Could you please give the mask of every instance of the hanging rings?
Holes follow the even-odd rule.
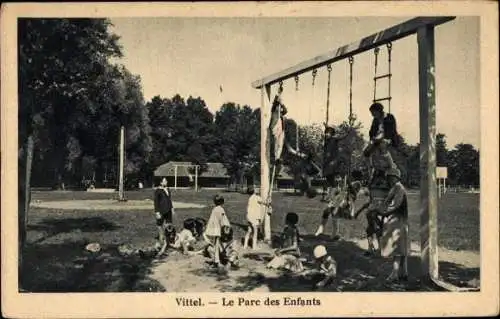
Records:
[[[312,77],[313,75],[312,82],[313,87],[315,84],[315,79],[317,75],[317,69],[314,69],[312,72]]]
[[[294,79],[295,79],[295,86],[296,84],[295,88],[297,92],[299,88],[299,77],[297,74]]]

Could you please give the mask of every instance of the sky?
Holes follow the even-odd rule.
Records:
[[[215,113],[225,101],[258,108],[261,103],[260,90],[251,87],[252,82],[392,26],[413,17],[260,17],[234,18],[189,17],[112,18],[113,32],[121,37],[120,41],[125,56],[120,60],[131,72],[140,76],[146,101],[157,95],[168,99],[179,93],[184,99],[190,96],[203,98],[211,112]],[[435,30],[436,98],[436,113],[437,131],[446,134],[449,149],[460,143],[469,143],[479,148],[480,139],[479,22],[478,17],[458,17],[453,21],[437,26]],[[411,145],[419,142],[418,57],[416,34],[393,42],[392,57],[391,111],[398,121],[398,130]],[[313,89],[311,72],[301,74],[297,92],[294,79],[285,81],[283,99],[289,111],[288,116],[301,124],[320,124],[325,121],[327,90],[327,69],[319,68]],[[372,118],[368,109],[373,99],[374,54],[372,50],[355,56],[353,67],[353,111],[364,126],[362,130],[366,137]],[[347,59],[332,64],[329,124],[338,124],[349,117],[349,65]],[[387,73],[387,52],[385,46],[379,51],[378,74]],[[387,81],[379,81],[377,85],[377,97],[387,96]],[[273,96],[277,89],[274,85],[272,91]]]

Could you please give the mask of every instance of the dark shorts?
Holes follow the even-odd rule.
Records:
[[[157,226],[161,226],[165,223],[172,223],[172,213],[171,211],[169,212],[161,212],[161,218],[157,219],[156,218],[156,222]]]
[[[383,219],[382,219],[373,212],[368,212],[366,216],[367,218],[367,223],[368,225],[366,229],[366,233],[369,238],[375,234],[379,237],[381,237],[383,233]]]

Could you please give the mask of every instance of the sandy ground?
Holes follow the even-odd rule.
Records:
[[[240,291],[253,292],[286,291],[312,291],[312,284],[298,275],[265,268],[266,261],[263,257],[271,251],[263,248],[260,253],[244,256],[252,250],[241,251],[241,267],[236,270],[219,271],[211,268],[205,261],[209,260],[200,255],[185,256],[173,250],[168,256],[156,261],[153,265],[151,277],[159,282],[167,291],[178,292],[236,292]],[[422,290],[417,279],[410,274],[410,282],[403,285],[389,287],[384,281],[385,276],[390,272],[390,261],[377,259],[367,261],[368,257],[354,257],[348,269],[338,269],[340,274],[336,283],[326,290],[331,291],[411,291]],[[480,267],[479,253],[468,251],[452,251],[440,247],[439,252],[439,260],[460,265],[466,268]],[[418,243],[411,243],[411,256],[419,256],[419,248]],[[362,249],[367,249],[366,240],[350,241]],[[471,282],[466,286],[479,286],[479,277]],[[313,265],[305,263],[306,269]],[[371,264],[371,268],[366,268],[367,264]]]

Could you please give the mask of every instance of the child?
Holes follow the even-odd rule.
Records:
[[[194,227],[194,220],[192,219],[188,219],[184,221],[183,230],[175,236],[175,241],[172,245],[172,247],[178,249],[182,249],[182,253],[184,254],[188,254],[190,250],[192,250],[195,248],[193,246],[196,241],[196,239],[193,234],[192,230]]]
[[[252,186],[248,189],[248,193],[250,196],[247,206],[247,220],[248,224],[247,231],[245,235],[243,249],[247,249],[249,244],[250,239],[252,236],[252,248],[257,249],[258,230],[263,220],[262,211],[262,205],[265,204],[261,199]]]
[[[385,173],[389,170],[397,167],[393,160],[390,150],[392,148],[397,148],[399,144],[399,139],[396,127],[396,121],[393,115],[384,113],[382,104],[378,103],[373,103],[370,107],[370,111],[373,117],[373,119],[369,134],[370,140],[369,144],[364,150],[364,154],[368,159],[368,164],[371,170],[370,177],[369,186],[378,186],[372,184],[383,183],[385,180]]]
[[[366,256],[376,255],[380,255],[380,239],[382,235],[384,219],[383,217],[379,215],[379,207],[378,200],[372,198],[370,191],[369,193],[369,200],[363,205],[355,212],[355,218],[357,218],[362,211],[367,210],[366,215],[367,225],[366,232],[368,244],[368,250],[363,254]],[[374,244],[375,240],[377,243],[377,249]]]
[[[339,146],[339,142],[344,139],[349,135],[349,131],[342,134],[338,133],[334,127],[330,127],[325,122],[325,141],[324,164],[324,176],[329,187],[334,188],[339,186],[337,178],[340,174],[339,156],[340,152]]]
[[[299,237],[299,232],[297,228],[298,216],[296,213],[291,212],[286,215],[285,219],[286,225],[283,230],[281,236],[281,248],[275,251],[275,257],[267,264],[267,268],[280,269],[285,269],[294,272],[300,272],[304,269],[301,261],[300,260]]]
[[[306,194],[310,198],[316,197],[316,193],[312,187],[312,178],[320,173],[321,173],[321,168],[315,163],[313,159],[314,155],[310,152],[306,154],[294,149],[287,143],[284,143],[289,153],[299,158],[298,170],[297,179],[300,186],[300,190],[302,194]]]
[[[163,255],[169,246],[174,244],[176,239],[176,230],[173,224],[171,223],[166,223],[164,227],[163,234],[161,241],[161,247],[157,255],[159,257]]]
[[[400,180],[401,176],[399,170],[390,170],[387,174],[388,181],[391,186],[389,194],[384,202],[385,210],[380,214],[387,218],[383,228],[382,245],[382,255],[385,257],[393,256],[393,269],[387,280],[389,281],[408,280],[407,259],[409,249],[408,228],[408,211],[407,194],[405,189]]]
[[[329,217],[331,215],[335,216],[334,211],[335,213],[337,208],[340,204],[342,199],[342,189],[340,186],[341,181],[341,177],[337,175],[336,180],[336,185],[334,188],[330,188],[327,207],[323,210],[322,219],[321,223],[316,231],[315,236],[321,235],[324,231],[324,227],[325,227]],[[334,226],[334,237],[336,241],[341,238],[337,235],[339,226],[338,221],[335,217],[333,220]]]
[[[239,267],[239,257],[235,246],[235,242],[233,239],[233,229],[229,226],[223,226],[221,230],[221,235],[219,248],[220,264],[225,266],[229,266],[234,269]],[[215,246],[209,245],[206,249],[207,254],[213,258],[215,254]]]
[[[283,103],[281,95],[283,91],[282,85],[280,86],[276,95],[273,101],[271,112],[271,117],[268,129],[269,129],[270,133],[269,135],[271,143],[271,150],[270,154],[272,154],[271,163],[275,164],[279,163],[282,149],[284,143],[285,133],[285,116],[287,113],[287,109]]]
[[[337,265],[335,260],[330,256],[327,253],[326,247],[322,245],[319,245],[314,248],[313,252],[316,264],[318,265],[318,269],[316,269],[309,271],[304,275],[307,277],[312,277],[313,281],[315,282],[314,287],[316,289],[320,289],[326,286],[331,284],[335,278],[337,274]]]
[[[338,186],[333,190],[333,198],[331,198],[327,206],[323,211],[322,220],[314,236],[318,236],[323,233],[326,224],[330,215],[332,214],[334,226],[333,236],[334,240],[340,239],[339,232],[339,218],[353,219],[355,216],[355,206],[354,204],[362,188],[361,180],[362,176],[361,172],[355,170],[352,174],[353,181],[349,183],[345,189],[343,189]],[[341,183],[337,182],[337,186]]]
[[[184,225],[188,225],[189,227],[190,228],[186,228],[190,230],[193,236],[197,239],[198,239],[202,236],[206,226],[206,222],[207,221],[202,218],[189,218],[184,221]]]
[[[205,240],[214,247],[215,251],[213,257],[213,266],[218,267],[220,263],[220,248],[221,230],[223,226],[230,226],[230,222],[226,215],[225,211],[223,207],[224,202],[224,198],[219,195],[215,195],[213,201],[215,206],[212,211],[205,230],[204,235]]]

